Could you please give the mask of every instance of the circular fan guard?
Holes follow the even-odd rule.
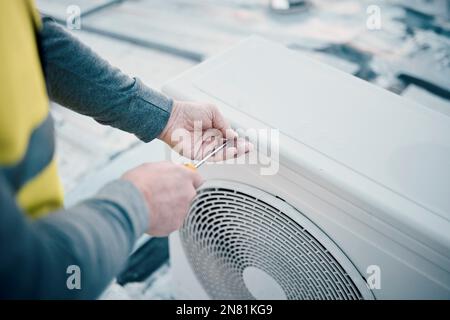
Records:
[[[193,202],[183,227],[180,231],[180,237],[184,250],[197,278],[212,299],[255,299],[247,286],[243,274],[250,268],[256,268],[269,275],[282,289],[286,299],[374,299],[363,278],[345,255],[327,235],[301,213],[285,202],[259,189],[240,183],[213,179],[202,186]]]

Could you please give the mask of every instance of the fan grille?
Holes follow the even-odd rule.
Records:
[[[188,259],[198,279],[208,294],[214,299],[255,299],[244,282],[243,272],[250,267],[260,269],[273,278],[283,290],[287,299],[362,299],[373,298],[362,277],[344,254],[322,231],[303,215],[285,202],[256,188],[239,183],[215,180],[207,183],[201,188],[193,202],[180,234],[181,241]]]

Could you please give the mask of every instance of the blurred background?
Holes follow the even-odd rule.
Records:
[[[139,78],[149,86],[159,89],[164,82],[250,35],[255,34],[274,40],[332,66],[450,116],[450,0],[271,0],[35,0],[42,14],[51,16],[111,63],[130,75]],[[90,119],[53,104],[50,109],[56,121],[59,168],[66,194],[66,205],[69,206],[93,194],[106,182],[120,176],[127,169],[144,162],[165,160],[168,151],[160,141],[144,144],[131,135],[99,124]],[[173,299],[166,239],[142,237],[125,270],[103,295],[105,299],[125,298],[142,299]]]

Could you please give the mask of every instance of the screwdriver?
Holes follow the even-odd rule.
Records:
[[[211,152],[201,160],[195,164],[193,163],[188,163],[184,164],[184,166],[190,169],[195,171],[201,166],[210,158],[216,154],[221,150],[225,148],[225,146],[232,140],[226,140],[222,145],[218,147],[213,149],[212,152]]]

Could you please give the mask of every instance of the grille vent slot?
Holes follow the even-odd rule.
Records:
[[[260,269],[274,279],[282,289],[287,299],[374,299],[358,271],[333,241],[305,216],[285,202],[261,190],[244,184],[221,180],[210,180],[202,186],[192,204],[188,215],[180,232],[181,241],[188,259],[198,279],[208,294],[214,299],[255,299],[246,286],[243,275],[244,270],[250,267]]]

